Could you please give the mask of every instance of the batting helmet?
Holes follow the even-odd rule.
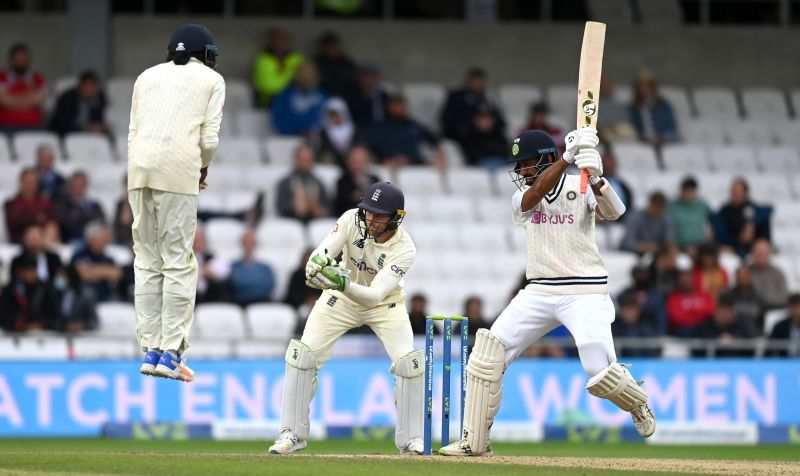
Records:
[[[512,163],[516,164],[513,170],[509,171],[513,182],[521,189],[531,180],[539,176],[557,158],[557,148],[555,142],[546,132],[539,130],[529,130],[521,133],[512,141],[511,154],[505,163]],[[536,160],[535,164],[522,168],[521,162]]]
[[[210,32],[205,26],[196,24],[186,24],[175,30],[170,39],[167,50],[171,56],[183,55],[194,56],[201,60],[207,66],[213,69],[216,65],[216,59],[218,55],[218,50],[214,42]]]
[[[396,230],[402,221],[406,214],[404,207],[404,196],[401,190],[389,182],[378,182],[371,185],[366,191],[360,202],[357,204],[358,212],[356,215],[356,225],[361,233],[363,238],[368,238],[368,228],[366,224],[366,211],[378,214],[391,216],[386,229],[383,233],[390,231]]]

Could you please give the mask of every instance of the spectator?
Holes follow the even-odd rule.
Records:
[[[421,147],[424,142],[435,147],[435,155],[434,164],[438,169],[443,169],[445,164],[443,152],[439,146],[439,139],[429,130],[409,117],[406,102],[402,96],[396,95],[389,100],[388,107],[388,116],[386,120],[372,125],[368,130],[367,135],[369,145],[382,162],[389,168],[397,168],[408,165],[421,165],[427,163],[423,157]]]
[[[654,253],[661,247],[675,242],[671,220],[665,212],[666,204],[666,199],[662,192],[654,192],[649,199],[647,209],[637,211],[627,218],[625,223],[626,229],[621,246],[623,250],[639,253],[640,255]]]
[[[531,104],[527,123],[522,127],[521,131],[530,130],[542,130],[552,137],[555,142],[563,149],[565,135],[564,130],[560,127],[551,123],[549,118],[550,110],[549,106],[544,101]]]
[[[786,350],[777,349],[770,352],[771,355],[796,357],[800,356],[800,294],[792,294],[788,299],[788,308],[787,317],[783,320],[779,321],[773,328],[769,337],[770,341],[779,341],[769,343],[783,348],[781,341],[786,341]]]
[[[506,156],[508,152],[508,145],[503,128],[496,118],[496,114],[489,108],[488,104],[484,103],[477,108],[466,130],[466,135],[459,139],[462,151],[467,160],[468,165],[478,165],[493,169],[506,165]]]
[[[767,310],[781,308],[785,306],[789,295],[787,282],[783,271],[771,264],[772,245],[765,239],[759,239],[754,242],[752,253],[752,263],[748,266],[750,273],[752,283],[756,293]]]
[[[132,233],[133,213],[126,194],[123,194],[121,198],[117,201],[116,208],[112,224],[114,241],[116,244],[126,246],[133,242]],[[123,190],[127,190],[127,178],[123,178]]]
[[[639,139],[659,148],[663,143],[678,140],[678,129],[672,106],[658,92],[656,83],[650,71],[642,71],[635,79],[633,84],[634,94],[633,102],[629,108],[630,119],[638,133]]]
[[[319,125],[322,107],[328,97],[318,86],[318,77],[316,68],[313,63],[304,62],[297,68],[293,82],[275,97],[271,109],[273,127],[279,134],[288,135],[308,135],[311,130]]]
[[[721,296],[730,299],[733,304],[734,308],[735,321],[745,329],[750,336],[760,335],[763,328],[763,306],[753,286],[749,269],[745,266],[740,266],[736,271],[736,282],[733,288]]]
[[[468,318],[468,327],[469,325],[468,334],[474,337],[479,329],[489,329],[490,327],[485,318],[483,308],[483,302],[478,296],[470,296],[465,300],[464,309],[464,316]]]
[[[5,286],[0,294],[0,327],[7,332],[22,332],[47,329],[54,330],[58,329],[60,319],[59,312],[60,296],[54,286],[40,279],[37,272],[37,260],[31,256],[23,256],[17,262],[11,281]]]
[[[668,212],[674,226],[676,242],[681,249],[691,249],[709,241],[711,231],[710,226],[711,210],[705,201],[698,196],[697,191],[698,185],[694,177],[689,176],[682,180],[678,199],[671,202],[668,207]]]
[[[378,177],[368,172],[369,160],[369,152],[363,147],[357,146],[352,148],[347,157],[346,168],[345,172],[341,175],[337,182],[337,192],[335,206],[335,211],[337,216],[341,216],[346,211],[356,207],[360,201],[364,194],[366,189],[372,184],[381,180]]]
[[[19,191],[15,197],[5,202],[4,207],[8,236],[10,241],[14,243],[20,243],[25,229],[32,225],[40,225],[45,227],[46,238],[52,235],[57,235],[57,216],[56,209],[50,198],[43,196],[39,193],[39,180],[35,169],[27,168],[20,173],[19,180]]]
[[[83,238],[85,227],[91,222],[105,220],[103,212],[99,204],[87,196],[88,178],[84,172],[78,171],[71,176],[67,184],[66,193],[56,204],[58,213],[62,240],[66,243],[80,242]]]
[[[473,119],[478,111],[482,108],[488,111],[493,115],[495,125],[504,131],[505,123],[497,107],[493,105],[489,99],[486,91],[487,83],[487,76],[485,70],[478,68],[472,68],[467,73],[464,84],[461,88],[454,90],[449,93],[444,106],[441,117],[442,130],[445,136],[461,143],[467,136],[473,124]]]
[[[358,78],[358,88],[350,95],[346,97],[349,109],[356,125],[360,127],[366,127],[376,122],[379,122],[385,119],[389,95],[381,83],[380,73],[376,66],[368,64],[363,66],[359,69]]]
[[[47,250],[42,227],[38,225],[31,225],[25,230],[23,240],[21,253],[11,261],[11,270],[13,275],[15,269],[26,259],[32,259],[36,264],[36,269],[37,277],[40,281],[54,286],[59,290],[63,290],[66,284],[66,273],[64,267],[58,254],[52,252]]]
[[[651,269],[654,290],[662,296],[667,296],[676,288],[678,274],[680,270],[690,270],[693,265],[690,258],[685,254],[681,254],[674,244],[669,244],[660,248],[656,253],[652,262]]]
[[[353,122],[346,104],[344,100],[338,97],[333,97],[325,102],[323,109],[323,115],[321,127],[314,130],[312,137],[316,155],[320,163],[333,163],[343,168],[345,167],[345,158],[355,142],[357,129]]]
[[[734,180],[731,186],[729,202],[724,205],[715,218],[715,230],[717,242],[721,245],[731,248],[743,258],[748,254],[755,240],[761,238],[769,240],[771,235],[770,224],[771,207],[757,205],[749,198],[749,186],[743,178],[739,177]]]
[[[319,70],[320,78],[320,87],[325,91],[333,96],[347,97],[353,94],[358,87],[356,64],[345,53],[340,39],[335,32],[326,32],[320,37],[318,54],[315,58],[315,62]]]
[[[667,323],[667,317],[665,311],[665,305],[664,296],[657,291],[653,283],[653,277],[652,270],[643,263],[638,263],[631,269],[631,275],[633,284],[622,292],[618,298],[620,306],[624,296],[628,297],[632,296],[637,300],[638,313],[642,322],[661,334],[666,333]]]
[[[29,129],[37,129],[42,127],[44,118],[43,107],[47,94],[47,89],[43,75],[31,69],[31,55],[28,46],[19,42],[9,49],[9,69],[0,72],[0,130],[15,131]]]
[[[67,277],[67,287],[61,302],[61,313],[63,321],[62,326],[64,331],[69,332],[79,332],[96,329],[98,325],[98,319],[96,307],[96,303],[93,290],[87,285],[82,282],[76,268],[69,268],[66,273]]]
[[[193,245],[193,249],[197,262],[199,272],[198,277],[196,302],[200,303],[211,302],[217,302],[225,300],[227,296],[228,279],[231,272],[231,263],[223,257],[215,255],[208,250],[206,245],[205,234],[202,226],[197,226]]]
[[[666,302],[670,334],[685,337],[692,337],[692,330],[698,325],[709,319],[714,313],[716,309],[716,303],[713,296],[695,288],[693,275],[691,271],[679,271],[676,289],[668,296]]]
[[[306,265],[311,256],[313,249],[307,249],[303,254],[297,268],[293,272],[290,277],[286,298],[283,301],[292,306],[306,316],[310,313],[312,307],[321,294],[321,290],[312,288],[306,285],[305,271]]]
[[[254,253],[257,245],[255,231],[247,230],[242,237],[243,258],[233,263],[230,276],[230,295],[233,302],[244,307],[253,303],[268,302],[274,290],[275,280],[272,269],[266,264],[256,260]]]
[[[256,92],[259,106],[264,107],[269,106],[274,96],[278,94],[288,86],[294,77],[297,69],[303,61],[303,55],[292,50],[290,34],[284,29],[276,27],[269,30],[265,48],[256,58],[253,68],[253,85]]]
[[[626,291],[621,294],[618,299],[617,315],[612,325],[612,333],[616,339],[621,338],[631,340],[642,338],[654,338],[659,336],[660,334],[652,324],[643,316],[644,311],[639,299],[634,291]],[[637,347],[626,344],[622,346],[621,355],[627,357],[652,357],[660,355],[659,349],[654,347],[649,346]]]
[[[53,116],[50,122],[50,128],[55,132],[63,136],[68,133],[79,132],[109,133],[109,129],[105,121],[105,111],[107,104],[105,96],[100,88],[98,75],[94,71],[88,70],[81,73],[78,85],[74,88],[67,91],[58,98]]]
[[[103,302],[114,301],[118,282],[123,276],[123,269],[116,265],[112,258],[105,253],[110,240],[110,230],[104,223],[94,222],[88,225],[85,230],[85,246],[74,254],[71,265],[84,285],[86,290],[91,293],[91,297],[97,302]]]
[[[716,246],[710,244],[701,246],[698,251],[696,258],[696,263],[693,272],[696,289],[710,294],[716,297],[728,287],[729,279],[727,273],[719,264],[719,255]]]
[[[751,336],[745,327],[735,320],[734,300],[728,296],[723,296],[718,301],[717,306],[712,318],[701,323],[692,330],[693,337],[707,339],[713,339],[715,351],[713,355],[719,357],[752,356],[752,352],[735,348],[731,349],[729,346],[733,340],[750,338]],[[701,357],[707,354],[702,350],[697,350],[692,353],[694,357]]]
[[[600,104],[602,104],[602,113],[597,120],[597,126],[598,134],[602,141],[612,143],[616,141],[630,141],[636,138],[637,133],[630,121],[628,107],[617,99],[614,93],[614,81],[610,75],[604,74],[601,80],[599,94],[600,92]]]
[[[617,164],[616,159],[612,152],[611,148],[607,143],[603,143],[597,150],[601,153],[604,173],[603,176],[614,190],[617,194],[627,210],[633,210],[634,196],[631,188],[624,180],[617,175]],[[616,221],[622,223],[626,219],[629,214],[625,213]],[[606,223],[604,220],[599,223]]]
[[[409,308],[409,318],[412,329],[413,335],[426,335],[426,319],[428,315],[427,306],[427,300],[424,294],[416,293],[411,298]]]
[[[277,189],[277,207],[281,217],[294,218],[306,222],[316,218],[328,216],[328,201],[326,192],[322,183],[312,172],[315,160],[313,150],[307,145],[300,145],[295,152],[295,166],[293,171],[286,177],[279,182]]]
[[[47,145],[40,145],[36,150],[36,165],[35,170],[38,175],[39,187],[39,192],[41,196],[49,198],[54,201],[58,199],[62,192],[65,184],[65,179],[54,169],[55,155],[51,147]]]

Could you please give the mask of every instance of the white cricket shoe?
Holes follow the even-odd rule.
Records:
[[[269,447],[268,452],[270,454],[291,454],[306,448],[308,443],[305,440],[299,441],[295,433],[288,429],[283,429],[279,436],[276,439],[273,445]]]
[[[484,452],[478,453],[473,451],[465,441],[463,438],[461,440],[450,444],[440,449],[438,453],[445,456],[493,456],[493,452],[491,448],[491,444],[488,444]]]
[[[406,444],[400,451],[400,455],[424,455],[424,444],[422,438],[413,438],[406,443]]]
[[[630,411],[630,413],[635,427],[640,435],[645,438],[649,437],[654,434],[656,427],[656,419],[651,409],[647,403],[644,404]]]

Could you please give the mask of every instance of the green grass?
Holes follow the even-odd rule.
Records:
[[[550,474],[562,476],[573,474],[631,474],[630,472],[585,468],[532,467],[512,464],[496,465],[489,460],[463,462],[442,457],[414,458],[399,460],[359,459],[344,459],[302,456],[278,457],[265,455],[267,442],[195,441],[140,441],[92,439],[0,439],[0,473],[116,474],[143,475],[167,474],[171,476],[209,474],[280,474],[325,476],[356,475],[387,476],[417,474],[467,475],[508,474]],[[556,443],[524,444],[500,444],[495,445],[496,455],[561,456],[647,458],[760,460],[775,461],[800,461],[800,451],[797,446],[656,446],[628,444]],[[303,455],[364,454],[398,454],[391,441],[326,440],[311,442]]]

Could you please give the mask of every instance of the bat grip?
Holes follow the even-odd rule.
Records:
[[[588,185],[589,174],[588,169],[584,169],[582,170],[581,171],[580,192],[581,194],[585,194],[587,193]]]

